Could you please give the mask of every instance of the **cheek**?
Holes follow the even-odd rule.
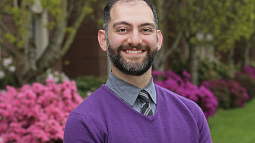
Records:
[[[109,34],[108,40],[109,38],[109,42],[112,47],[117,48],[125,43],[125,42],[127,38],[123,36],[115,34],[111,34],[110,36]]]
[[[156,48],[157,46],[157,40],[156,36],[146,36],[145,38],[144,36],[143,42],[147,43],[146,44],[152,48]]]

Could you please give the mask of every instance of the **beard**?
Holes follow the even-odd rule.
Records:
[[[122,72],[128,75],[138,76],[142,75],[149,70],[156,58],[158,54],[158,48],[154,48],[156,49],[152,51],[150,47],[149,46],[145,46],[139,45],[138,46],[126,45],[127,46],[122,45],[115,50],[108,44],[107,56],[115,67],[116,67]],[[121,56],[120,52],[125,49],[126,50],[133,50],[131,49],[135,48],[138,50],[145,50],[147,51],[147,55],[141,61],[140,63],[139,58],[135,57],[130,57],[130,61],[124,60],[126,59],[122,56]]]

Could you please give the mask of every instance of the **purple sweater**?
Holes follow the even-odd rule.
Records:
[[[190,100],[176,94],[168,90],[156,85],[155,86],[157,94],[157,106],[155,114],[152,116],[146,116],[136,111],[122,100],[111,92],[104,84],[99,89],[94,92],[75,109],[71,113],[68,118],[65,128],[64,137],[64,143],[82,143],[86,142],[93,143],[91,142],[101,143],[105,142],[112,143],[186,143],[212,143],[209,128],[205,117],[202,111],[197,104]]]

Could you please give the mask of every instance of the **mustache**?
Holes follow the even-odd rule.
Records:
[[[146,45],[147,46],[143,46],[140,44],[136,46],[132,45],[133,44],[129,44],[127,45],[123,45],[119,46],[119,49],[118,47],[117,52],[119,52],[123,50],[130,50],[134,49],[139,50],[145,50],[150,51],[150,47]]]

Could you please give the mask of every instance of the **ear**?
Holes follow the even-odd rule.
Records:
[[[99,30],[98,35],[98,41],[100,46],[103,51],[107,51],[107,45],[106,38],[106,34],[104,30]]]
[[[160,30],[157,30],[158,44],[158,50],[160,50],[162,45],[163,39],[163,38],[162,34]]]

